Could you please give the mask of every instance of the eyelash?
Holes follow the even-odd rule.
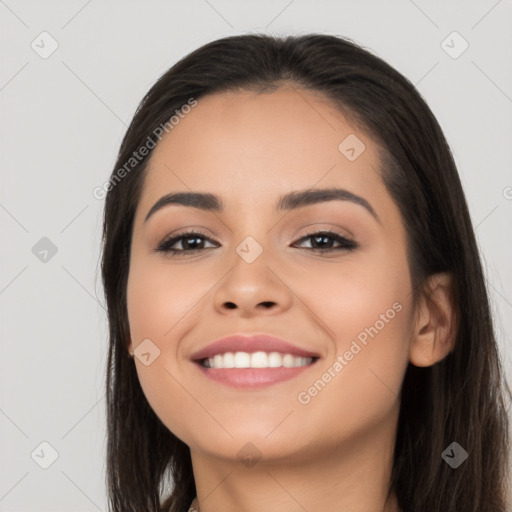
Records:
[[[204,248],[192,249],[183,249],[179,250],[170,248],[180,240],[194,237],[203,239],[212,243],[216,243],[213,239],[198,231],[188,231],[163,240],[156,249],[156,252],[162,252],[174,255],[181,253],[186,253],[191,254],[205,249]],[[299,242],[315,237],[322,236],[327,236],[331,238],[336,242],[340,243],[341,247],[329,248],[325,249],[319,248],[305,248],[311,251],[324,253],[328,252],[344,250],[350,252],[355,250],[358,246],[355,242],[333,231],[316,231],[307,234],[296,241]]]

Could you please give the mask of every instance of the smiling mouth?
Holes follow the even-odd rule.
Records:
[[[212,357],[201,359],[197,361],[203,368],[212,369],[257,369],[280,368],[292,368],[305,367],[314,363],[319,357],[302,357],[287,353],[258,351],[251,353],[239,351],[237,352],[229,352],[217,354]]]

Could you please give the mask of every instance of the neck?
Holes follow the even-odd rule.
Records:
[[[245,467],[237,461],[222,459],[203,453],[191,452],[198,499],[194,503],[197,512],[258,512],[262,510],[269,512],[301,512],[313,510],[335,510],[355,512],[400,512],[394,493],[389,491],[396,427],[396,415],[386,424],[380,424],[377,430],[361,433],[358,437],[338,446],[315,447],[312,453],[300,456],[296,455],[265,462],[262,458],[254,467]]]

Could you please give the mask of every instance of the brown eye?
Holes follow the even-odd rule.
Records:
[[[322,231],[320,232],[310,233],[298,241],[299,243],[306,240],[311,240],[311,250],[323,252],[343,250],[352,251],[358,247],[356,243],[335,232],[329,231]],[[340,244],[336,247],[333,247],[333,243]]]
[[[215,244],[217,243],[202,233],[190,231],[167,238],[160,244],[156,250],[157,252],[161,252],[174,254],[179,253],[194,253],[205,248],[203,243],[207,242]],[[181,245],[181,248],[175,248],[172,246]]]

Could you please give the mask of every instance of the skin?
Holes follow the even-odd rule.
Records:
[[[425,367],[442,359],[453,347],[455,329],[449,275],[433,276],[429,283],[435,293],[432,303],[422,300],[414,310],[406,249],[406,233],[400,213],[380,178],[377,146],[366,134],[352,127],[328,101],[316,94],[285,85],[272,93],[234,92],[206,96],[154,149],[134,221],[127,299],[131,339],[128,348],[131,352],[148,337],[161,353],[148,367],[135,357],[136,370],[148,402],[164,424],[190,447],[201,512],[349,510],[355,512],[399,510],[393,493],[386,502],[400,401],[400,388],[408,362]],[[268,333],[320,354],[319,361],[293,379],[258,390],[234,389],[207,379],[188,357],[218,338],[237,333]],[[296,398],[323,375],[361,333],[397,302],[403,307],[307,405]],[[347,201],[333,200],[282,213],[274,210],[278,197],[291,191],[333,186],[343,188],[368,200],[380,220],[376,220],[363,206]],[[154,203],[164,194],[195,191],[218,194],[226,206],[223,212],[208,212],[180,205],[168,205],[143,222]],[[180,253],[174,256],[155,251],[166,235],[199,229],[215,242],[202,239],[205,248],[193,254]],[[334,231],[356,242],[356,250],[312,251],[314,240],[304,236],[324,230]],[[367,147],[354,162],[338,150],[339,143],[354,133]],[[247,236],[253,237],[264,250],[254,262],[248,264],[235,250]],[[249,442],[249,452],[262,457],[250,468],[236,455]],[[327,247],[340,246],[330,238]],[[174,248],[187,248],[178,240]]]

